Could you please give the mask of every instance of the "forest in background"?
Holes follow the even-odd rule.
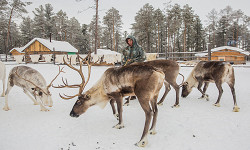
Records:
[[[103,18],[98,18],[98,25],[97,48],[109,49],[120,52],[126,45],[125,38],[130,34],[136,37],[137,41],[147,53],[161,53],[184,52],[198,52],[224,45],[239,47],[250,52],[250,17],[240,10],[234,10],[230,5],[221,10],[211,10],[207,15],[206,25],[203,24],[198,14],[195,13],[191,6],[187,4],[182,7],[178,4],[169,3],[163,10],[156,9],[148,3],[139,9],[134,19],[136,21],[132,24],[131,33],[122,32],[122,17],[117,9],[112,7],[108,10]],[[69,18],[66,12],[62,11],[54,12],[52,4],[41,5],[33,11],[34,17],[32,18],[23,16],[27,13],[26,6],[30,4],[29,2],[23,2],[20,0],[0,0],[0,53],[5,54],[15,47],[22,47],[34,38],[42,38],[47,39],[52,38],[52,40],[66,41],[70,43],[79,50],[80,53],[86,53],[90,50],[94,52],[96,23],[96,15],[93,15],[92,21],[88,24],[81,24],[75,17]],[[17,24],[13,18],[21,18],[21,23]]]

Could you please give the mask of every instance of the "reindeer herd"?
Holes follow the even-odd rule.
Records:
[[[59,88],[79,88],[79,92],[72,96],[59,94],[62,99],[68,100],[77,97],[77,99],[70,113],[70,117],[78,117],[84,113],[90,107],[96,105],[103,107],[109,102],[113,111],[114,116],[117,117],[118,123],[113,127],[119,129],[124,127],[122,114],[123,110],[123,97],[128,96],[136,96],[145,114],[145,123],[142,135],[140,141],[136,145],[140,147],[146,146],[148,142],[147,137],[148,134],[156,134],[155,126],[156,126],[158,111],[157,105],[162,105],[165,98],[172,86],[176,92],[176,101],[173,107],[179,107],[179,96],[180,89],[182,87],[181,96],[186,98],[194,87],[198,89],[201,93],[201,98],[210,99],[206,91],[210,82],[215,83],[219,93],[218,98],[214,105],[220,108],[220,100],[223,92],[222,83],[226,82],[229,86],[231,90],[234,103],[233,111],[238,113],[239,109],[237,105],[235,91],[234,87],[235,83],[234,69],[229,63],[217,61],[212,61],[208,62],[202,61],[197,64],[193,69],[188,78],[184,82],[184,76],[179,73],[180,68],[177,62],[169,60],[156,60],[145,62],[132,64],[127,66],[108,68],[97,82],[88,90],[84,92],[83,91],[90,78],[91,68],[88,55],[85,59],[78,56],[80,61],[79,69],[64,60],[65,64],[80,75],[82,83],[78,84],[69,85],[67,81],[62,78],[62,85],[56,86],[52,85],[53,81],[63,72],[63,68],[59,68],[58,73],[48,86],[46,81],[42,75],[36,70],[30,67],[24,66],[16,66],[10,71],[7,82],[7,88],[5,92],[5,77],[6,71],[4,63],[0,62],[0,78],[3,83],[3,91],[2,96],[5,96],[5,105],[3,109],[6,111],[10,110],[8,103],[8,96],[11,89],[14,85],[18,86],[23,89],[24,93],[33,101],[35,105],[40,105],[41,112],[50,110],[46,106],[52,107],[53,103],[49,89],[50,87]],[[84,63],[88,66],[88,78],[85,80],[82,69]],[[165,91],[163,96],[157,104],[158,95],[164,83],[165,87]],[[179,85],[175,82],[179,74],[183,77],[183,82]],[[117,104],[117,112],[116,110],[115,103]],[[152,119],[152,125],[150,125]]]

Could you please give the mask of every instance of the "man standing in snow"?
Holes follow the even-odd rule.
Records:
[[[123,67],[124,65],[128,65],[134,62],[142,62],[146,59],[145,54],[141,46],[138,45],[135,38],[131,35],[126,38],[126,43],[129,45],[123,50],[122,54],[123,52],[122,59],[122,63]]]

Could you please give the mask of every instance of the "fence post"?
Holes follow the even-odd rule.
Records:
[[[208,49],[208,61],[211,61],[211,54],[210,43],[207,43],[208,47],[207,45]]]
[[[53,46],[53,62],[55,66],[55,58],[56,60],[55,55],[55,48]]]

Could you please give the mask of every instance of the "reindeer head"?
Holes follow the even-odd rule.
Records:
[[[82,114],[87,111],[87,110],[90,106],[94,105],[92,101],[90,100],[91,98],[91,96],[87,94],[83,94],[79,96],[77,101],[75,103],[73,107],[71,113],[70,111],[70,116],[73,117],[78,117]]]
[[[188,82],[184,82],[184,84],[182,86],[182,91],[181,96],[185,98],[186,97],[190,94],[192,90],[192,86],[190,86]]]
[[[91,66],[88,61],[90,57],[90,52],[89,55],[85,58],[84,59],[79,56],[78,55],[80,62],[80,69],[77,69],[70,64],[67,63],[63,57],[63,59],[64,63],[69,67],[74,70],[78,72],[81,77],[82,81],[82,83],[78,85],[79,84],[73,85],[68,85],[67,80],[65,81],[62,79],[64,85],[56,86],[58,87],[53,86],[53,87],[58,88],[66,88],[64,87],[73,88],[79,88],[79,90],[78,94],[71,96],[65,95],[64,93],[64,96],[60,95],[61,98],[66,100],[71,99],[77,96],[78,96],[78,98],[71,111],[70,116],[74,117],[78,117],[86,111],[90,106],[94,105],[94,103],[95,102],[91,101],[91,97],[90,94],[82,94],[83,91],[85,87],[89,80],[91,71]],[[82,70],[83,61],[85,61],[88,66],[88,77],[86,83],[85,80]],[[71,63],[71,60],[70,61]]]
[[[39,100],[45,105],[43,106],[47,106],[52,107],[53,105],[53,103],[50,92],[49,91],[47,88],[42,88],[37,86],[33,88],[31,88],[33,96],[37,99],[41,99]]]

